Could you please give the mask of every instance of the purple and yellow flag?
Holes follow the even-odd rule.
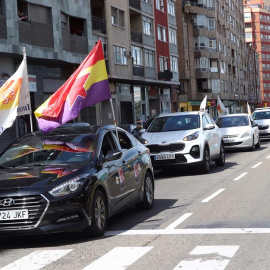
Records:
[[[101,41],[99,41],[90,53],[84,60],[78,68],[65,83],[38,108],[34,113],[38,122],[40,130],[46,133],[75,118],[79,115],[81,109],[111,98],[111,94],[110,90]]]

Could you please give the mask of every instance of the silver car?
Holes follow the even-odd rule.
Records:
[[[224,144],[225,148],[248,148],[252,150],[256,148],[260,148],[260,142],[258,126],[248,114],[244,113],[240,114],[233,114],[222,116],[216,119],[216,123],[220,130],[223,135]]]
[[[270,109],[269,107],[265,107],[263,108],[259,108],[254,111],[252,115],[255,123],[258,124],[259,132],[260,137],[265,137],[270,136]]]
[[[210,161],[214,160],[217,166],[223,166],[225,163],[225,158],[223,141],[221,132],[209,114],[203,111],[197,112],[184,112],[164,114],[159,115],[151,124],[146,131],[141,134],[142,141],[150,150],[150,152],[152,163],[155,169],[161,169],[174,166],[174,167],[187,166],[189,165],[196,166],[200,165],[200,169],[205,173],[208,173],[210,169]]]

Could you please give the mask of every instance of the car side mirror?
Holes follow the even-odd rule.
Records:
[[[139,132],[140,136],[141,135],[146,132],[146,129],[141,129]]]
[[[215,128],[215,125],[211,124],[207,124],[204,128],[204,130],[211,130]]]
[[[111,161],[116,160],[121,158],[122,154],[123,153],[119,150],[110,150],[105,157],[105,161]]]

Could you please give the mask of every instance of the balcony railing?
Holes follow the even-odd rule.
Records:
[[[140,1],[141,0],[129,0],[129,3],[130,7],[140,10],[141,10]]]
[[[47,24],[36,22],[31,21],[27,22],[19,21],[19,41],[27,43],[33,45],[45,47],[54,47],[53,38],[53,28],[51,24]]]
[[[142,32],[138,32],[138,31],[131,30],[131,41],[142,44]]]
[[[135,66],[134,64],[133,69],[133,76],[144,77],[144,68],[141,66]]]
[[[106,34],[106,20],[104,20],[100,18],[92,16],[92,28],[93,30],[97,30],[104,34]]]

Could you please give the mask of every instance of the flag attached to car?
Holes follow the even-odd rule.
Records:
[[[52,95],[34,112],[41,130],[46,133],[75,118],[79,115],[81,109],[111,98],[111,96],[108,79],[101,41],[99,41],[90,53],[84,60],[78,68],[62,86]]]
[[[226,108],[219,97],[218,95],[217,102],[217,108],[218,116],[222,116],[227,114],[227,110]]]
[[[4,83],[0,89],[0,134],[2,134],[6,128],[8,128],[12,126],[17,116],[18,115],[31,114],[30,96],[29,91],[28,76],[26,58],[25,50],[23,50],[24,54],[23,60],[16,72]]]

